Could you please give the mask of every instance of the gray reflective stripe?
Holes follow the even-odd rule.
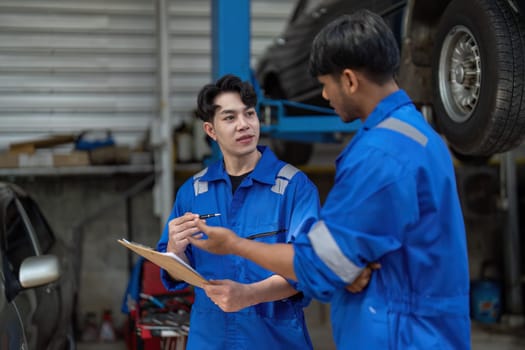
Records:
[[[345,256],[342,252],[323,221],[321,220],[315,224],[308,234],[308,236],[314,250],[319,257],[330,269],[346,283],[352,283],[359,275],[363,269],[357,266]]]
[[[291,180],[296,173],[299,172],[299,169],[289,164],[285,164],[287,165],[283,166],[277,175],[277,177],[281,177]]]
[[[419,143],[424,147],[425,147],[428,141],[428,138],[418,130],[412,126],[398,119],[391,117],[386,119],[375,127],[379,128],[383,128],[391,130],[396,131],[410,138]]]
[[[206,181],[200,181],[200,178],[207,172],[208,168],[205,168],[198,173],[193,176],[194,182],[193,181],[194,192],[195,196],[204,193],[208,191],[208,182]]]
[[[289,182],[293,177],[293,176],[300,170],[295,167],[289,164],[286,164],[279,172],[277,175],[275,185],[270,189],[274,192],[283,195]]]

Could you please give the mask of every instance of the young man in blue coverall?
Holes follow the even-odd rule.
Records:
[[[337,159],[335,183],[322,207],[320,220],[306,234],[300,234],[292,245],[268,245],[241,239],[225,228],[209,226],[199,219],[194,220],[208,239],[196,236],[189,240],[193,245],[220,254],[233,254],[245,257],[270,270],[297,281],[299,287],[305,294],[331,303],[334,338],[339,349],[470,349],[469,278],[465,230],[457,192],[453,165],[447,148],[441,137],[427,124],[404,91],[400,90],[393,78],[399,64],[399,52],[394,36],[381,17],[365,10],[337,19],[323,29],[314,40],[310,60],[310,72],[323,84],[323,95],[346,123],[360,118],[363,125]],[[350,294],[345,289],[368,263],[377,260],[382,268],[373,274],[367,287],[362,293]]]
[[[201,214],[222,214],[208,219],[210,223],[231,228],[246,238],[268,243],[290,243],[297,239],[297,233],[306,232],[318,218],[320,206],[317,189],[304,173],[291,165],[277,159],[270,149],[259,145],[259,120],[254,108],[258,99],[251,85],[232,75],[226,75],[213,84],[205,85],[198,95],[198,115],[203,121],[203,127],[208,136],[217,142],[224,158],[202,170],[184,183],[178,191],[172,212],[157,247],[158,251],[171,251],[197,269],[204,277],[213,281],[202,289],[196,288],[195,302],[192,308],[187,349],[226,350],[235,349],[266,350],[311,349],[312,345],[305,324],[303,309],[311,301],[296,290],[296,283],[271,272],[243,258],[232,256],[217,256],[192,247],[187,238],[199,232],[193,220]],[[347,287],[350,292],[358,292],[368,283],[373,266],[364,270],[356,282]],[[173,279],[162,269],[161,277],[168,290],[184,288],[186,284]]]
[[[258,145],[260,124],[255,109],[257,98],[251,85],[232,75],[226,75],[213,84],[204,85],[198,96],[198,115],[203,121],[203,127],[207,135],[218,143],[223,156],[221,160],[204,169],[185,182],[178,191],[172,212],[157,247],[158,251],[171,251],[186,261],[207,279],[214,280],[203,289],[195,288],[195,301],[191,311],[190,328],[187,349],[225,350],[234,349],[266,350],[271,349],[313,349],[305,323],[303,309],[309,302],[296,288],[296,283],[273,273],[243,258],[210,254],[189,245],[188,237],[199,232],[193,220],[201,214],[221,214],[207,219],[210,224],[225,226],[235,230],[242,237],[268,243],[290,243],[297,239],[300,232],[307,232],[318,218],[320,206],[317,189],[304,173],[291,165],[277,159],[270,149]],[[184,288],[187,284],[173,279],[162,269],[161,276],[164,284],[170,290]]]

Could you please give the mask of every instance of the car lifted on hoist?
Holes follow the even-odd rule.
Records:
[[[264,96],[271,99],[281,99],[297,103],[327,107],[321,96],[321,88],[318,82],[307,74],[307,68],[310,46],[314,36],[327,23],[342,14],[365,8],[382,15],[393,30],[398,39],[401,51],[401,64],[397,78],[400,85],[419,107],[425,107],[429,121],[446,139],[453,153],[461,160],[472,160],[487,159],[496,154],[510,150],[521,144],[525,131],[525,0],[444,0],[440,1],[418,0],[379,0],[375,1],[353,0],[299,0],[296,5],[283,32],[265,52],[260,59],[255,71],[256,79],[260,83]],[[287,142],[280,157],[292,163],[306,163],[312,148],[307,146],[295,155],[289,152],[299,145],[293,140]],[[284,112],[287,116],[304,115],[306,110],[288,106]]]

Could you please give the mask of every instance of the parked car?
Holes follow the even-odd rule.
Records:
[[[0,182],[0,349],[19,350],[58,350],[75,348],[73,320],[74,310],[74,300],[76,293],[76,282],[73,273],[72,257],[63,242],[57,239],[35,201],[19,187],[13,184]]]
[[[260,59],[255,70],[256,77],[266,97],[317,105],[328,106],[321,96],[321,87],[315,79],[309,76],[307,69],[310,47],[314,37],[321,28],[341,14],[350,13],[358,9],[366,8],[383,16],[394,32],[400,45],[402,59],[397,80],[419,107],[426,106],[425,115],[437,130],[445,136],[455,154],[483,158],[512,149],[520,144],[525,133],[525,1],[507,0],[378,0],[374,1],[352,0],[299,0],[296,5],[283,32],[265,52]]]

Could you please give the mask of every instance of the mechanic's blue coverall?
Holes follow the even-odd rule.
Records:
[[[267,147],[259,146],[262,156],[252,173],[247,176],[233,194],[229,177],[224,168],[222,160],[211,165],[185,182],[179,190],[169,220],[191,212],[199,214],[220,213],[221,216],[207,219],[208,224],[228,227],[243,237],[269,232],[276,233],[255,239],[266,243],[293,242],[299,232],[307,232],[319,217],[319,197],[317,189],[303,172],[279,160]],[[311,349],[312,345],[305,324],[303,309],[310,300],[299,294],[284,300],[258,304],[233,313],[225,313],[210,300],[202,289],[195,288],[195,300],[191,313],[188,349],[233,349],[268,350]],[[189,245],[186,254],[192,266],[207,279],[229,279],[242,283],[254,283],[269,277],[274,274],[243,258],[231,255],[221,256],[208,253]],[[173,280],[165,271],[161,269],[162,281],[169,290],[182,288],[187,285]],[[168,239],[168,227],[166,226],[157,247],[158,251],[166,251]],[[290,281],[295,288],[295,283]]]
[[[398,91],[383,99],[337,159],[335,183],[321,210],[321,219],[307,235],[299,235],[295,247],[294,269],[301,289],[305,294],[331,303],[333,333],[338,349],[470,349],[469,276],[465,229],[456,187],[454,170],[449,151],[440,136],[433,131],[403,91]],[[353,295],[344,289],[368,262],[381,262],[382,268],[373,272],[371,280],[364,292]]]

